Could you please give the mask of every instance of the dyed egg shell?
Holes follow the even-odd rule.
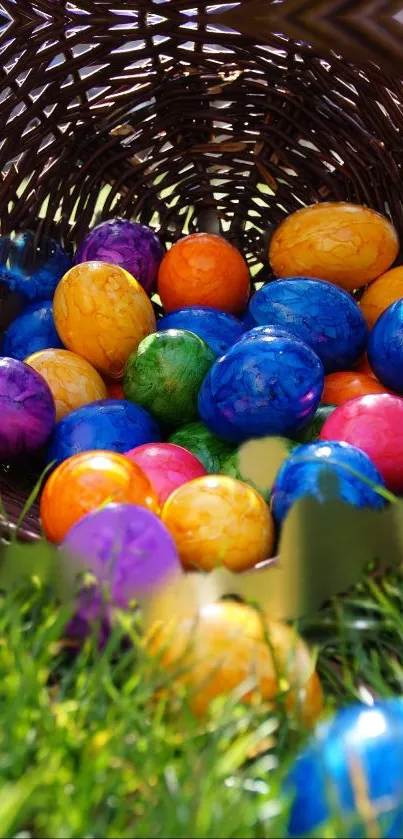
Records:
[[[259,492],[266,501],[269,501],[272,489],[272,484],[270,481],[264,488],[256,486],[251,480],[245,478],[241,470],[239,460],[239,450],[234,450],[224,462],[220,470],[220,473],[244,482],[251,486]],[[283,444],[286,452],[292,452],[298,444],[295,442],[286,438],[278,438],[273,438]]]
[[[85,452],[74,456],[65,461],[56,468],[45,484],[40,503],[40,515],[46,537],[52,542],[61,543],[74,524],[89,513],[111,502],[136,504],[145,507],[153,512],[158,512],[159,508],[158,501],[149,480],[142,470],[123,455],[112,452],[99,450]]]
[[[131,355],[125,367],[123,379],[123,389],[126,398],[147,409],[161,424],[174,427],[190,421],[197,417],[197,400],[200,387],[205,376],[215,359],[214,354],[205,342],[195,334],[182,330],[172,329],[155,333],[142,341],[136,353]]]
[[[167,500],[162,511],[162,519],[173,537],[181,560],[185,568],[211,570],[220,564],[234,571],[243,571],[270,557],[272,552],[274,541],[274,527],[270,511],[260,494],[244,483],[223,475],[200,477],[178,488]]]
[[[65,346],[88,361],[100,372],[112,378],[120,378],[127,359],[145,337],[156,329],[156,322],[152,304],[140,284],[126,271],[118,266],[96,261],[76,265],[67,272],[57,287],[54,299],[54,317],[57,330]]]
[[[45,444],[53,429],[55,422],[55,406],[51,392],[45,380],[33,369],[21,361],[5,357],[0,357],[0,459],[4,460],[35,451]]]
[[[200,416],[210,430],[227,440],[240,441],[254,437],[275,435],[290,436],[308,423],[315,413],[320,401],[324,379],[322,363],[312,349],[293,337],[272,335],[249,341],[242,339],[215,363],[207,375],[200,390],[198,403]]]
[[[107,390],[107,394],[108,398],[115,399],[124,399],[123,386],[121,382],[115,381],[106,383]]]
[[[319,405],[319,406],[314,416],[308,425],[303,428],[294,438],[300,443],[306,443],[316,441],[325,422],[328,417],[334,411],[336,406],[331,404],[324,405]]]
[[[38,239],[32,231],[25,231],[14,237],[1,237],[0,254],[0,261],[6,270],[5,279],[12,291],[22,292],[31,303],[52,299],[58,283],[70,266],[70,257],[58,242],[50,238]]]
[[[387,389],[373,377],[365,374],[354,371],[347,371],[332,373],[325,377],[325,381],[322,399],[323,403],[334,405],[339,405],[349,400],[363,395],[387,393]]]
[[[62,349],[63,345],[56,330],[53,315],[53,306],[51,301],[46,301],[27,306],[21,314],[11,323],[6,332],[1,347],[1,354],[21,361],[33,353],[50,348]]]
[[[366,454],[355,447],[341,442],[314,442],[298,447],[283,464],[278,473],[273,488],[271,507],[276,522],[280,524],[295,503],[301,498],[308,495],[313,497],[320,502],[326,502],[326,497],[323,493],[320,481],[324,465],[328,466],[338,477],[340,499],[356,507],[369,507],[380,510],[385,504],[383,497],[357,476],[349,471],[349,467],[364,476],[376,485],[383,485],[383,481],[379,472]]]
[[[320,440],[342,440],[364,451],[376,466],[382,476],[387,487],[394,492],[399,493],[403,492],[403,398],[390,394],[376,394],[353,399],[337,407],[325,423],[320,434]]]
[[[107,397],[107,392],[105,384],[97,371],[84,359],[67,350],[59,349],[47,349],[33,354],[26,358],[26,363],[40,373],[48,384],[54,398],[56,409],[56,420],[58,421],[71,411],[84,405]]]
[[[74,260],[75,264],[93,261],[98,261],[120,266],[132,275],[149,294],[154,288],[159,266],[165,251],[157,235],[148,227],[142,224],[117,218],[100,223],[87,235],[77,250]]]
[[[171,573],[180,571],[179,559],[172,537],[156,515],[146,508],[127,503],[108,505],[81,518],[69,531],[61,546],[69,563],[73,560],[78,570],[86,570],[92,573],[98,583],[109,588],[113,604],[125,609],[142,592],[150,589],[159,584]]]
[[[182,447],[186,449],[196,456],[198,460],[202,463],[208,474],[215,474],[220,472],[222,465],[233,450],[233,445],[221,439],[207,429],[205,425],[200,421],[196,421],[183,426],[170,436],[168,442]]]
[[[164,310],[168,312],[181,308],[191,306],[209,307],[237,315],[244,310],[247,304],[250,290],[250,280],[248,267],[241,253],[231,244],[217,234],[197,233],[185,237],[176,242],[165,255],[161,263],[158,274],[158,290]]]
[[[148,477],[159,498],[159,503],[163,505],[172,492],[180,486],[196,478],[206,475],[206,470],[200,461],[186,449],[170,443],[150,443],[133,449],[125,455],[140,467]]]
[[[365,291],[360,301],[360,307],[369,328],[372,329],[379,317],[390,305],[403,297],[403,267],[399,266],[379,276]]]
[[[379,317],[370,335],[368,345],[368,356],[370,364],[380,382],[388,388],[399,393],[403,393],[403,299],[395,302]]]
[[[237,342],[237,344],[256,340],[265,337],[278,337],[289,338],[295,337],[288,330],[274,326],[253,326],[245,332]]]
[[[250,301],[249,310],[257,325],[267,325],[284,329],[303,341],[315,351],[322,362],[326,372],[348,369],[358,359],[365,349],[367,337],[367,327],[363,316],[357,304],[347,292],[327,282],[303,277],[295,277],[270,283],[258,290]]]
[[[157,442],[160,438],[159,429],[153,418],[142,408],[124,400],[105,399],[90,403],[67,414],[56,426],[48,447],[48,462],[54,461],[59,464],[73,455],[90,450],[104,449],[114,452],[123,453],[136,446],[151,442]]]
[[[288,828],[288,836],[320,835],[320,827],[323,831],[332,815],[337,815],[338,835],[361,837],[368,835],[368,810],[359,812],[357,790],[353,768],[356,765],[365,788],[366,808],[371,808],[371,824],[373,835],[394,839],[403,835],[403,703],[400,698],[378,701],[369,707],[360,702],[338,710],[335,716],[318,727],[312,740],[297,759],[288,777],[286,787],[292,800]]]
[[[196,334],[205,341],[216,356],[220,356],[244,334],[246,328],[235,316],[207,307],[198,307],[194,306],[176,310],[164,316],[157,324],[158,330],[179,329],[190,331]]]
[[[227,600],[205,605],[195,617],[159,624],[151,630],[147,646],[151,654],[157,654],[163,668],[172,672],[174,686],[183,683],[190,691],[191,704],[194,713],[201,716],[208,712],[210,703],[218,696],[224,696],[245,685],[241,701],[248,703],[258,696],[264,700],[274,700],[279,693],[283,694],[285,684],[290,686],[284,698],[289,713],[310,725],[316,720],[322,708],[322,694],[320,682],[315,671],[312,657],[303,640],[296,635],[294,630],[284,624],[265,620],[251,606]]]
[[[269,257],[273,271],[279,277],[302,276],[327,280],[350,291],[361,287],[372,281],[390,267],[398,254],[399,242],[396,230],[384,216],[364,206],[341,202],[318,203],[297,211],[286,218],[275,231],[270,242]]]

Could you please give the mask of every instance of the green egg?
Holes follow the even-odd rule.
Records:
[[[235,447],[226,441],[222,440],[208,430],[200,420],[186,424],[170,436],[168,442],[184,447],[199,459],[209,474],[216,474],[220,472],[223,463],[229,456]]]

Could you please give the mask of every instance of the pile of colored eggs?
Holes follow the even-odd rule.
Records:
[[[0,238],[1,280],[26,304],[3,330],[0,363],[0,458],[4,461],[35,453],[51,469],[41,496],[41,518],[45,535],[90,568],[100,583],[109,583],[115,603],[126,604],[170,569],[209,570],[221,564],[236,572],[250,569],[272,556],[289,511],[304,494],[323,502],[323,465],[337,474],[340,497],[348,504],[380,510],[386,501],[377,489],[384,484],[395,493],[403,490],[403,267],[391,268],[400,247],[393,225],[378,213],[358,205],[331,203],[305,208],[287,217],[272,235],[268,257],[276,279],[252,293],[248,265],[239,250],[222,237],[211,234],[186,235],[166,251],[159,237],[145,225],[119,219],[108,220],[91,230],[70,261],[62,247],[52,239],[38,245],[32,233]],[[253,437],[281,437],[290,453],[274,480],[260,491],[244,478],[238,461],[239,446]],[[158,320],[157,295],[165,313]],[[366,287],[359,303],[354,292]]]

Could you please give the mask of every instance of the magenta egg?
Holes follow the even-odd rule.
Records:
[[[206,475],[206,470],[198,458],[186,449],[171,443],[148,443],[132,449],[125,454],[146,473],[158,496],[161,506],[173,491],[182,485],[196,478]]]

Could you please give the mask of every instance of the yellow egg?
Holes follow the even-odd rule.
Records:
[[[374,325],[379,317],[390,305],[403,297],[403,266],[394,268],[378,277],[365,291],[360,302],[360,307],[370,330]]]
[[[112,378],[121,378],[124,366],[130,354],[135,351],[142,339],[156,330],[156,320],[151,302],[140,284],[125,270],[117,265],[96,261],[77,264],[65,274],[57,287],[53,304],[54,317],[57,330],[65,346],[87,360],[101,373]]]
[[[221,475],[208,475],[193,480],[181,486],[170,495],[163,508],[162,519],[174,539],[179,555],[184,566],[189,569],[201,568],[205,570],[210,570],[219,565],[223,565],[236,572],[250,568],[271,556],[274,542],[274,525],[270,511],[260,494],[251,487],[237,479]]]
[[[91,402],[107,398],[107,388],[99,373],[84,359],[69,351],[61,349],[46,349],[32,354],[26,358],[25,362],[35,369],[46,381],[52,393],[55,403],[57,421],[71,411]]]
[[[366,207],[342,202],[318,203],[297,211],[284,220],[273,234],[269,249],[269,258],[274,273],[279,277],[303,276],[327,280],[347,290],[354,290],[372,281],[390,267],[398,254],[399,242],[396,230],[384,216]]]

